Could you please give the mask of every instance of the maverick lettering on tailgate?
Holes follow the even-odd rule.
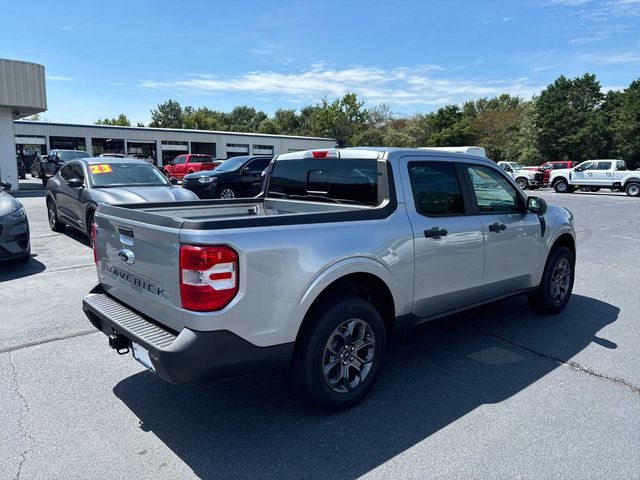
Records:
[[[165,290],[153,284],[139,278],[125,271],[111,265],[103,261],[102,266],[103,272],[111,276],[129,284],[135,289],[145,291],[159,296],[164,299],[166,299]]]

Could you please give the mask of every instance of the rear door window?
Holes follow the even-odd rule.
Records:
[[[456,215],[465,214],[465,207],[460,183],[453,163],[437,162],[409,162],[408,167],[412,190],[416,209],[418,213],[428,216]]]
[[[610,161],[598,161],[594,169],[595,170],[610,170],[612,166],[612,162]]]

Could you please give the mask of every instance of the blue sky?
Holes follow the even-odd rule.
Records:
[[[206,1],[45,1],[31,1],[26,4],[8,1],[1,10],[0,57],[35,61],[46,66],[49,111],[43,115],[45,120],[84,123],[125,112],[132,121],[149,122],[151,108],[170,97],[184,104],[226,110],[243,103],[271,112],[280,107],[295,108],[318,101],[322,96],[333,98],[353,90],[369,104],[386,103],[397,113],[429,112],[442,105],[507,92],[529,98],[561,74],[574,76],[593,71],[605,88],[622,88],[640,76],[640,0],[412,1],[241,1],[226,2]]]

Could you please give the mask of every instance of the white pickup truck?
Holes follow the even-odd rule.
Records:
[[[627,170],[625,161],[616,159],[597,159],[583,162],[573,168],[553,170],[550,175],[550,184],[557,193],[572,193],[581,188],[586,188],[592,191],[596,191],[600,188],[608,188],[623,191],[628,195],[634,197],[640,196],[640,172]]]
[[[523,190],[528,188],[531,189],[536,189],[543,186],[543,178],[544,176],[542,172],[524,169],[521,165],[515,162],[502,161],[498,162],[498,166],[508,173]]]

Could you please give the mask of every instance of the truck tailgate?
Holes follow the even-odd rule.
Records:
[[[106,292],[130,307],[179,332],[183,327],[179,280],[179,228],[137,222],[102,213],[99,208],[95,218],[96,226],[96,257],[99,280]]]

